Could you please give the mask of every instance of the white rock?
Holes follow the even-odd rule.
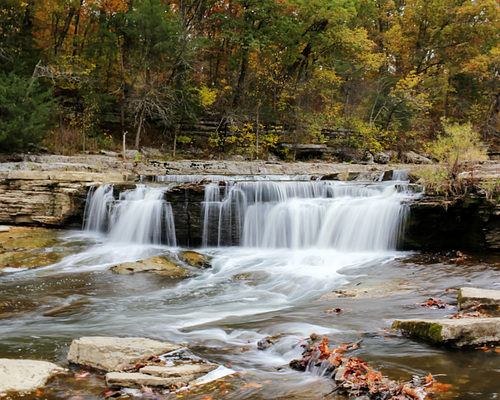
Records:
[[[167,342],[162,342],[144,338],[91,337],[81,337],[83,338],[73,340],[68,353],[68,361],[76,364],[89,365],[95,368],[106,371],[122,371],[125,369],[134,367],[137,363],[146,361],[152,356],[163,354],[180,348],[180,346]]]
[[[0,393],[11,392],[28,392],[33,391],[40,387],[44,386],[49,378],[56,373],[65,372],[62,368],[52,363],[43,361],[29,360],[0,359]]]

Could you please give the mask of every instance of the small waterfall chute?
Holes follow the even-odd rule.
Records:
[[[175,225],[171,206],[165,199],[165,192],[168,187],[154,187],[140,184],[134,189],[125,191],[120,193],[116,200],[113,193],[113,185],[104,185],[89,192],[85,213],[86,217],[85,230],[100,232],[105,232],[112,241],[142,244],[165,244],[171,246],[176,246]]]

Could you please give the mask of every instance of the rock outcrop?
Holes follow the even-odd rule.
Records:
[[[15,171],[0,173],[0,224],[14,225],[63,226],[75,222],[81,226],[85,196],[90,186],[107,182],[120,182],[127,178],[123,173],[95,173],[74,171],[70,172],[58,171]]]
[[[0,398],[3,393],[10,392],[30,392],[35,390],[40,387],[44,386],[50,377],[58,373],[65,372],[62,368],[52,363],[43,361],[31,360],[0,359]]]
[[[144,362],[153,356],[159,355],[182,348],[180,346],[166,342],[162,342],[144,338],[133,337],[129,338],[103,337],[83,337],[72,341],[67,358],[69,362],[77,364],[88,365],[94,368],[109,372],[113,372],[122,371],[133,367],[140,362]]]

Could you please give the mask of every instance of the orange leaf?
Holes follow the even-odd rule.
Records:
[[[262,387],[262,385],[255,382],[251,382],[249,383],[245,383],[244,387],[263,388]]]

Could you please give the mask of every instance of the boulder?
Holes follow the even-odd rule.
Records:
[[[33,391],[40,387],[45,385],[47,381],[51,376],[64,371],[61,367],[49,362],[32,360],[24,360],[0,359],[0,398],[2,393],[11,392],[28,392]]]
[[[373,160],[375,163],[382,164],[387,164],[389,163],[391,159],[390,155],[384,152],[380,151],[381,152],[375,152],[373,155]]]
[[[470,288],[461,288],[457,296],[459,310],[465,310],[479,307],[482,311],[496,315],[500,314],[500,290],[491,290],[475,288]]]
[[[424,339],[436,344],[442,344],[455,347],[472,346],[479,346],[500,341],[500,318],[461,318],[457,319],[431,319],[427,320],[423,319],[409,320],[397,320],[392,324],[392,328],[402,330],[410,336]]]
[[[181,348],[178,345],[167,342],[162,342],[144,338],[133,337],[129,338],[105,337],[83,337],[72,341],[67,358],[69,362],[77,364],[88,365],[94,368],[109,372],[120,371],[134,367],[137,363],[147,361],[150,357],[160,355]]]
[[[194,251],[180,251],[178,254],[179,259],[189,265],[196,268],[210,268],[212,267],[207,256]]]
[[[407,163],[418,164],[432,164],[432,161],[428,158],[417,153],[412,151],[408,151],[408,152],[403,153],[402,157],[403,161]]]
[[[185,277],[194,275],[192,271],[187,268],[181,266],[162,256],[157,256],[135,262],[130,262],[121,264],[111,267],[111,271],[115,273],[129,275],[136,273],[146,272],[150,272],[165,276],[176,277]]]

